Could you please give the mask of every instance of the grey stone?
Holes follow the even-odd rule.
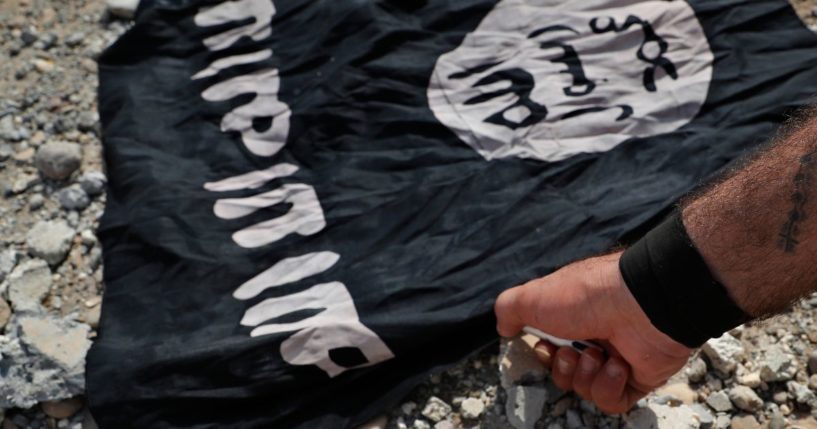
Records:
[[[15,150],[11,144],[4,143],[0,143],[0,161],[4,161],[6,160],[15,154]]]
[[[812,416],[809,417],[796,419],[792,419],[789,426],[786,427],[789,429],[817,429],[817,420]]]
[[[87,324],[94,329],[98,328],[101,316],[101,305],[97,305],[90,308],[85,309],[81,316],[83,322]]]
[[[451,406],[438,397],[432,396],[428,401],[421,413],[424,416],[434,422],[438,422],[444,420],[452,411]]]
[[[99,122],[99,114],[95,111],[83,111],[78,115],[77,120],[77,130],[84,132],[96,132]]]
[[[53,71],[55,67],[55,63],[52,61],[47,59],[37,58],[32,63],[35,69],[39,72],[44,74]]]
[[[55,221],[41,221],[34,225],[27,235],[27,244],[31,255],[41,258],[53,266],[60,264],[64,259],[69,251],[76,231],[63,220],[57,220]]]
[[[520,384],[530,385],[540,383],[546,379],[547,371],[535,354],[534,347],[539,340],[531,335],[523,335],[509,339],[502,339],[500,346],[499,360],[500,366],[500,381],[503,388],[510,389],[513,385]]]
[[[51,276],[51,272],[46,261],[35,259],[24,262],[16,267],[9,276],[9,280],[8,297],[15,312],[20,313],[38,313],[43,312],[42,301],[47,295],[51,287],[52,280]]]
[[[87,263],[88,267],[92,270],[96,270],[100,266],[102,259],[102,254],[100,249],[97,245],[96,247],[92,248],[87,257]]]
[[[714,410],[720,412],[725,412],[731,410],[733,407],[728,395],[723,391],[718,391],[710,394],[707,398],[706,403]]]
[[[716,418],[715,422],[714,427],[718,429],[725,429],[730,427],[731,423],[731,416],[727,414],[719,414]]]
[[[0,333],[2,333],[9,320],[11,316],[11,309],[8,303],[0,296]]]
[[[485,411],[485,406],[483,402],[478,399],[474,398],[467,398],[460,403],[461,413],[462,417],[468,419],[475,419],[479,417]]]
[[[20,36],[20,41],[21,41],[23,45],[27,47],[32,45],[34,43],[39,39],[39,36],[35,33],[27,30],[22,32]]]
[[[0,120],[0,139],[13,142],[21,141],[30,138],[30,131],[25,127],[16,125],[12,116],[13,115],[4,115]]]
[[[566,422],[568,429],[578,429],[582,428],[584,423],[578,411],[574,409],[569,409],[566,413]]]
[[[768,428],[771,429],[784,429],[786,424],[785,419],[779,412],[773,414],[770,418]]]
[[[7,249],[7,250],[0,252],[0,282],[4,281],[8,275],[9,275],[16,265],[19,258],[19,254],[16,250],[12,249]]]
[[[705,377],[707,371],[707,367],[705,361],[699,357],[697,357],[689,362],[686,370],[687,376],[690,382],[697,383],[703,381]]]
[[[450,421],[448,420],[444,420],[439,422],[434,425],[434,429],[455,429],[455,425]]]
[[[429,423],[422,419],[416,419],[413,423],[412,427],[415,429],[431,429],[431,427]]]
[[[717,370],[725,374],[731,373],[736,367],[740,359],[744,355],[745,351],[740,341],[727,332],[720,337],[712,339],[703,345],[702,350],[709,359],[713,367]]]
[[[45,201],[44,197],[40,194],[33,194],[29,199],[29,206],[30,210],[37,210],[43,207]]]
[[[45,144],[38,149],[35,158],[35,163],[40,172],[47,178],[55,180],[62,180],[70,176],[80,166],[82,155],[80,146],[74,143],[60,142],[51,142]]]
[[[762,382],[759,372],[746,372],[748,373],[741,374],[737,376],[737,382],[742,385],[752,388],[756,388],[760,386]]]
[[[81,187],[89,196],[94,197],[103,193],[105,190],[107,179],[105,175],[98,171],[91,171],[83,174],[79,180],[79,184]]]
[[[21,175],[15,179],[12,185],[11,190],[13,194],[19,194],[24,192],[32,186],[39,182],[39,178],[35,175]]]
[[[650,402],[653,403],[665,405],[670,405],[674,406],[683,402],[674,397],[670,395],[658,395],[650,398]]]
[[[778,391],[773,394],[772,398],[775,403],[780,404],[785,404],[788,400],[788,393],[785,391]]]
[[[137,8],[139,4],[139,0],[107,0],[106,2],[108,10],[111,14],[117,17],[125,19],[132,19]]]
[[[814,392],[811,391],[808,386],[802,384],[795,381],[790,381],[786,383],[788,391],[794,396],[796,403],[811,405],[817,403],[817,397]]]
[[[763,406],[763,400],[749,387],[740,385],[734,387],[729,390],[729,398],[736,407],[744,411],[753,412],[760,410]]]
[[[38,39],[34,45],[35,48],[43,50],[48,50],[57,45],[58,37],[55,33],[48,33],[44,34]]]
[[[83,245],[88,247],[92,247],[94,246],[99,242],[95,235],[93,231],[89,229],[85,229],[80,233],[80,237]]]
[[[697,429],[701,426],[699,414],[698,416],[691,407],[684,405],[673,407],[665,405],[655,404],[648,404],[647,407],[638,408],[632,411],[625,416],[625,428],[634,429]]]
[[[29,408],[40,402],[71,398],[82,393],[84,389],[84,370],[85,358],[90,342],[87,337],[89,330],[87,325],[48,316],[15,316],[7,329],[7,336],[0,336],[0,366],[9,369],[4,375],[4,382],[0,384],[0,408],[8,408],[12,407]]]
[[[691,410],[697,414],[699,418],[701,428],[704,429],[711,427],[715,423],[715,418],[706,406],[698,403],[690,405]]]
[[[69,35],[65,39],[64,43],[70,47],[74,47],[78,46],[82,44],[87,34],[80,32],[74,32]]]
[[[507,390],[506,413],[509,422],[512,426],[518,429],[533,429],[536,423],[542,415],[544,411],[544,406],[547,399],[547,390],[541,386],[535,386],[515,385]]]
[[[793,361],[793,357],[787,353],[780,345],[773,345],[766,349],[761,360],[760,373],[761,379],[766,382],[774,382],[791,380],[796,372],[796,368]]]
[[[81,211],[85,209],[90,203],[90,199],[87,193],[78,185],[74,185],[61,189],[56,193],[56,197],[63,209]]]
[[[687,404],[685,405],[690,405],[696,402],[699,394],[693,390],[687,383],[672,383],[659,388],[655,391],[655,395],[668,397],[671,400],[668,402]]]
[[[757,421],[754,416],[750,415],[742,415],[733,417],[730,424],[732,429],[762,429],[761,425]]]

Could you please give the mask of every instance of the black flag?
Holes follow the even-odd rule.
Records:
[[[605,251],[652,220],[685,193],[770,136],[787,112],[806,103],[817,90],[817,37],[805,28],[784,0],[499,0],[359,1],[208,0],[142,1],[134,27],[100,58],[100,104],[110,185],[107,208],[99,232],[104,248],[106,286],[100,335],[87,359],[89,405],[102,428],[340,428],[360,425],[396,402],[429,373],[452,364],[496,339],[492,306],[500,291],[546,274],[571,261]]]

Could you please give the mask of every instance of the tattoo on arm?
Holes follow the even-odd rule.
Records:
[[[781,249],[788,253],[794,253],[799,242],[798,237],[800,230],[800,224],[806,218],[805,207],[809,195],[813,190],[815,179],[817,175],[817,152],[812,152],[801,157],[799,168],[794,177],[795,190],[791,195],[791,199],[793,206],[788,215],[787,221],[783,224],[780,231],[778,244]]]

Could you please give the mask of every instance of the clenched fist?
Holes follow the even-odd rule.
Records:
[[[574,391],[608,413],[622,413],[627,411],[641,398],[654,389],[662,385],[685,364],[692,350],[673,340],[654,327],[629,291],[619,271],[620,252],[573,263],[547,276],[505,291],[498,297],[495,307],[499,334],[506,337],[516,336],[526,324],[565,339],[592,339],[606,348],[609,353],[606,357],[597,350],[589,349],[580,354],[568,347],[558,348],[544,341],[537,344],[536,350],[545,365],[551,368],[553,381],[562,389]]]

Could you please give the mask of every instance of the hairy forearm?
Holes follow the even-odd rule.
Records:
[[[810,118],[800,121],[792,130],[706,190],[688,199],[683,205],[683,221],[689,235],[713,274],[726,288],[733,300],[745,311],[753,316],[763,316],[781,311],[794,301],[817,288],[817,115],[811,113]]]

